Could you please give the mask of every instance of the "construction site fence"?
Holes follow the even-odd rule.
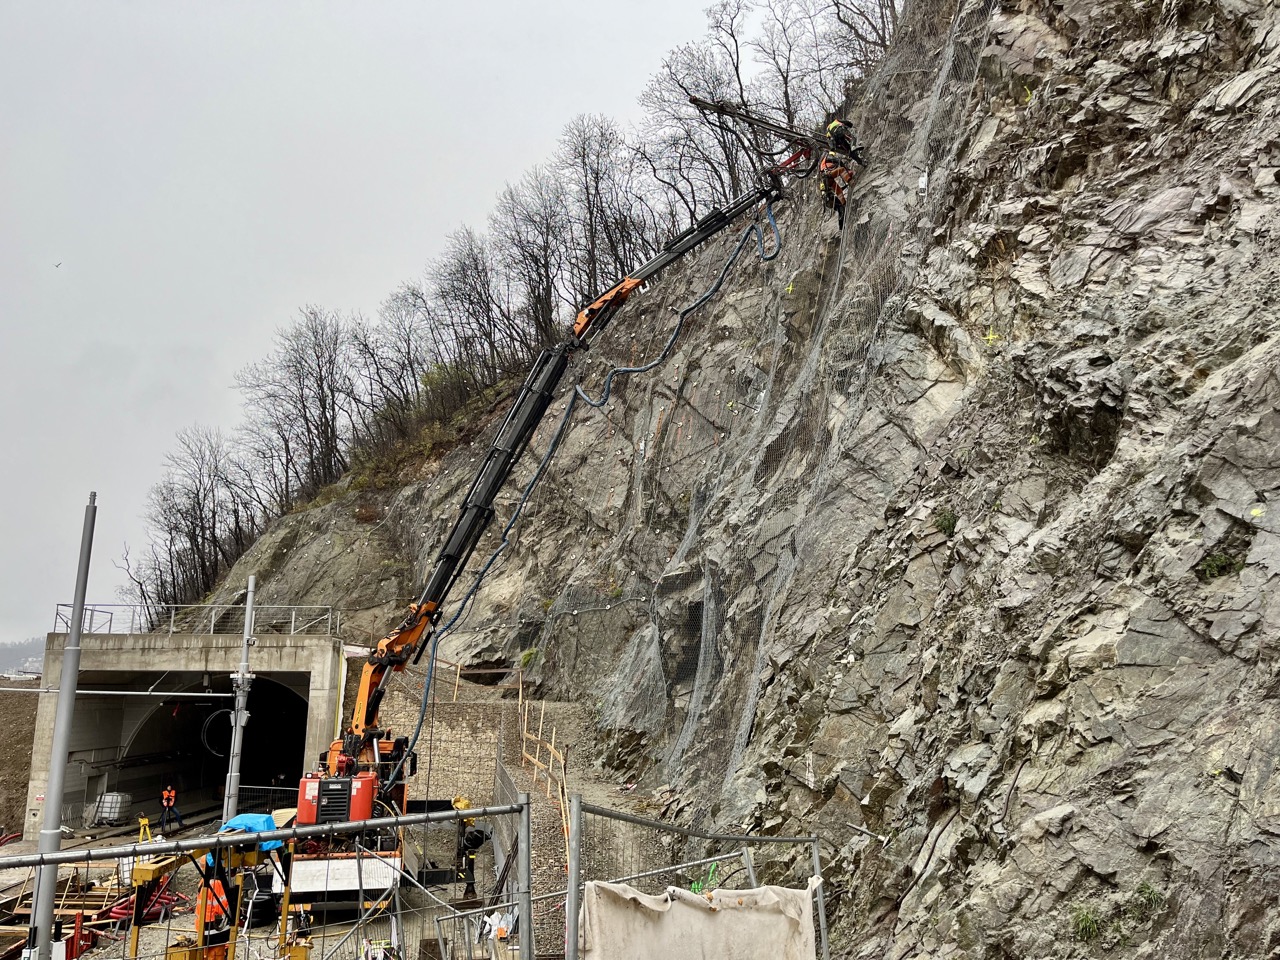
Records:
[[[785,837],[710,833],[636,816],[583,802],[579,794],[571,795],[569,805],[569,864],[565,909],[565,943],[567,960],[578,960],[578,924],[584,883],[593,880],[627,883],[647,893],[660,894],[672,886],[699,892],[717,889],[746,889],[764,884],[795,885],[822,875],[818,836]],[[821,883],[816,887],[814,907],[815,935],[823,960],[829,960],[825,899]]]
[[[504,823],[513,840],[510,871],[514,880],[503,908],[519,916],[532,916],[530,796],[521,792],[513,803],[338,823],[301,826],[264,831],[224,833],[181,839],[0,857],[0,869],[70,867],[76,872],[55,882],[57,916],[65,920],[74,913],[85,913],[76,922],[109,934],[114,939],[132,927],[132,910],[121,907],[135,891],[129,887],[133,864],[142,861],[165,861],[178,856],[181,862],[171,870],[196,869],[197,857],[209,850],[252,847],[271,840],[292,841],[323,837],[356,836],[375,829],[424,827],[480,818],[492,824]],[[369,910],[350,930],[340,922],[331,935],[325,925],[310,925],[308,935],[325,960],[345,960],[353,948],[342,949],[357,932],[367,936],[377,923]],[[425,907],[410,909],[426,921],[441,913],[452,916],[457,910],[423,887],[413,875],[403,873],[403,885],[420,889],[428,901]],[[516,932],[502,956],[534,960],[532,924],[525,924],[527,932]],[[265,938],[246,956],[275,957],[277,940],[282,959],[295,955],[284,947],[284,930]],[[29,915],[35,915],[32,874],[11,899]],[[95,863],[103,867],[114,861],[116,879],[106,884],[89,880],[89,867]],[[442,956],[448,956],[447,948],[470,942],[466,937],[453,943],[440,940],[440,934],[434,930],[426,934],[438,942]],[[400,955],[410,960],[417,956],[418,940],[414,939]],[[460,935],[449,932],[449,942]],[[153,950],[146,958],[161,956]],[[166,942],[172,931],[165,927]]]
[[[496,931],[488,919],[496,914],[500,917],[519,916],[519,901],[507,899],[471,909],[438,916],[434,920],[439,955],[446,960],[503,960],[512,955],[504,937],[500,920]],[[531,897],[535,958],[564,956],[563,944],[559,942],[564,930],[565,890]],[[547,932],[548,928],[556,930],[555,942]]]
[[[565,893],[562,880],[557,880],[552,886],[552,892],[535,889],[532,905],[531,930],[538,956],[562,955],[565,926]],[[496,821],[493,839],[495,862],[501,872],[501,863],[517,850],[519,840],[512,830],[509,821]],[[493,800],[495,804],[509,803],[511,798],[518,795],[518,787],[500,755],[496,767]],[[501,876],[486,914],[507,908],[515,896],[516,886],[508,880],[504,883]],[[563,850],[565,858],[560,864],[542,862],[542,866],[554,872],[559,866],[562,877],[567,875],[567,845]],[[463,936],[467,933],[458,919],[453,929],[452,937]],[[539,850],[540,861],[550,860],[550,852],[544,848]],[[499,945],[495,939],[492,947],[496,951]],[[465,939],[454,942],[474,942]]]
[[[238,788],[236,802],[236,810],[237,814],[252,813],[261,813],[268,814],[275,810],[298,806],[299,789],[297,785],[289,787],[283,786],[250,786],[241,784]]]

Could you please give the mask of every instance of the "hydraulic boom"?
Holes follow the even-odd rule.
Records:
[[[335,740],[320,760],[328,776],[362,781],[365,787],[377,785],[380,798],[404,810],[403,783],[387,783],[393,765],[403,763],[409,747],[405,738],[394,739],[378,725],[379,709],[391,675],[419,659],[429,646],[445,601],[494,514],[494,502],[544,416],[574,352],[588,347],[638,287],[757,207],[782,196],[777,174],[770,176],[769,183],[712,212],[669,241],[661,251],[578,312],[567,338],[541,352],[495,437],[418,598],[397,628],[377,644],[363,667],[353,717],[342,739]],[[313,776],[302,783],[302,795],[317,796]]]
[[[792,151],[790,155],[772,168],[772,172],[806,176],[813,171],[824,152],[833,152],[865,167],[861,149],[856,146],[851,150],[847,150],[820,135],[808,134],[751,114],[739,106],[690,96],[688,101],[701,110],[734,119],[770,133],[788,143],[788,147],[774,155]]]

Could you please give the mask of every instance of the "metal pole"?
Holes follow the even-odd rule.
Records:
[[[581,847],[582,803],[581,794],[575,793],[570,796],[569,847],[569,855],[566,906],[566,960],[578,960],[579,952],[579,923],[581,876]]]
[[[447,958],[449,955],[447,951],[445,938],[442,929],[440,916],[435,918],[436,937],[439,955],[442,958]]]
[[[815,891],[815,906],[818,912],[820,936],[823,960],[829,960],[829,953],[827,923],[825,913],[824,883],[820,882]],[[822,873],[819,849],[819,841],[815,839],[812,844],[812,855],[814,874],[822,882]]]
[[[515,815],[521,811],[518,803],[493,806],[412,814],[358,821],[318,824],[247,833],[221,833],[178,840],[166,840],[106,847],[64,850],[55,852],[0,856],[0,868],[42,866],[52,864],[75,864],[131,857],[148,857],[242,847],[271,840],[291,841],[311,837],[345,836],[383,829],[431,823],[450,822],[471,818],[482,820],[504,815]]]
[[[517,800],[521,807],[517,841],[518,845],[519,956],[523,960],[534,960],[534,923],[532,913],[532,855],[531,798],[529,793],[519,793]]]
[[[96,513],[96,493],[91,491],[85,511],[71,622],[61,664],[60,687],[46,788],[43,826],[40,832],[38,849],[41,854],[60,851],[62,802],[81,651],[80,640]],[[37,960],[50,960],[52,951],[52,933],[58,870],[57,865],[42,865],[38,872],[34,898],[33,920]]]
[[[255,589],[255,576],[249,576],[245,609],[241,659],[237,673],[230,675],[236,696],[235,710],[232,716],[232,739],[227,776],[225,785],[222,817],[224,824],[237,814],[240,769],[244,732],[249,715],[247,708],[247,699],[254,676],[249,671],[249,652],[253,622],[253,612]]]

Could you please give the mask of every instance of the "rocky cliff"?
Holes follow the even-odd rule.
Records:
[[[1280,868],[1280,664],[1280,332],[1277,199],[1280,195],[1280,13],[1251,0],[1127,3],[1029,0],[1017,6],[914,4],[885,66],[856,90],[850,111],[874,161],[856,186],[843,236],[801,183],[778,213],[784,245],[773,262],[740,262],[719,297],[691,319],[665,364],[620,382],[601,411],[579,404],[564,442],[467,614],[441,648],[449,657],[530,665],[544,695],[593,704],[604,761],[644,787],[671,784],[681,820],[769,832],[822,833],[836,957],[1277,956],[1280,938],[1273,883]],[[391,491],[348,490],[326,505],[285,519],[237,568],[224,592],[258,572],[262,599],[364,608],[369,630],[387,626],[436,552],[492,428]],[[610,367],[657,355],[680,308],[711,284],[736,240],[722,238],[636,300],[571,374],[591,393]],[[487,556],[548,442],[550,421],[531,448],[474,565]]]

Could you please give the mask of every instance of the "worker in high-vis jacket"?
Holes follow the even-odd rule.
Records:
[[[846,191],[853,178],[853,172],[846,166],[842,157],[833,151],[827,153],[820,162],[818,183],[819,193],[824,205],[836,211],[839,228],[843,228]]]
[[[166,830],[171,820],[176,820],[178,828],[185,828],[185,824],[176,804],[176,791],[171,783],[162,790],[162,813],[160,823],[161,832]]]
[[[828,140],[832,148],[852,156],[855,149],[855,141],[851,122],[846,119],[839,118],[831,120],[826,129]]]

